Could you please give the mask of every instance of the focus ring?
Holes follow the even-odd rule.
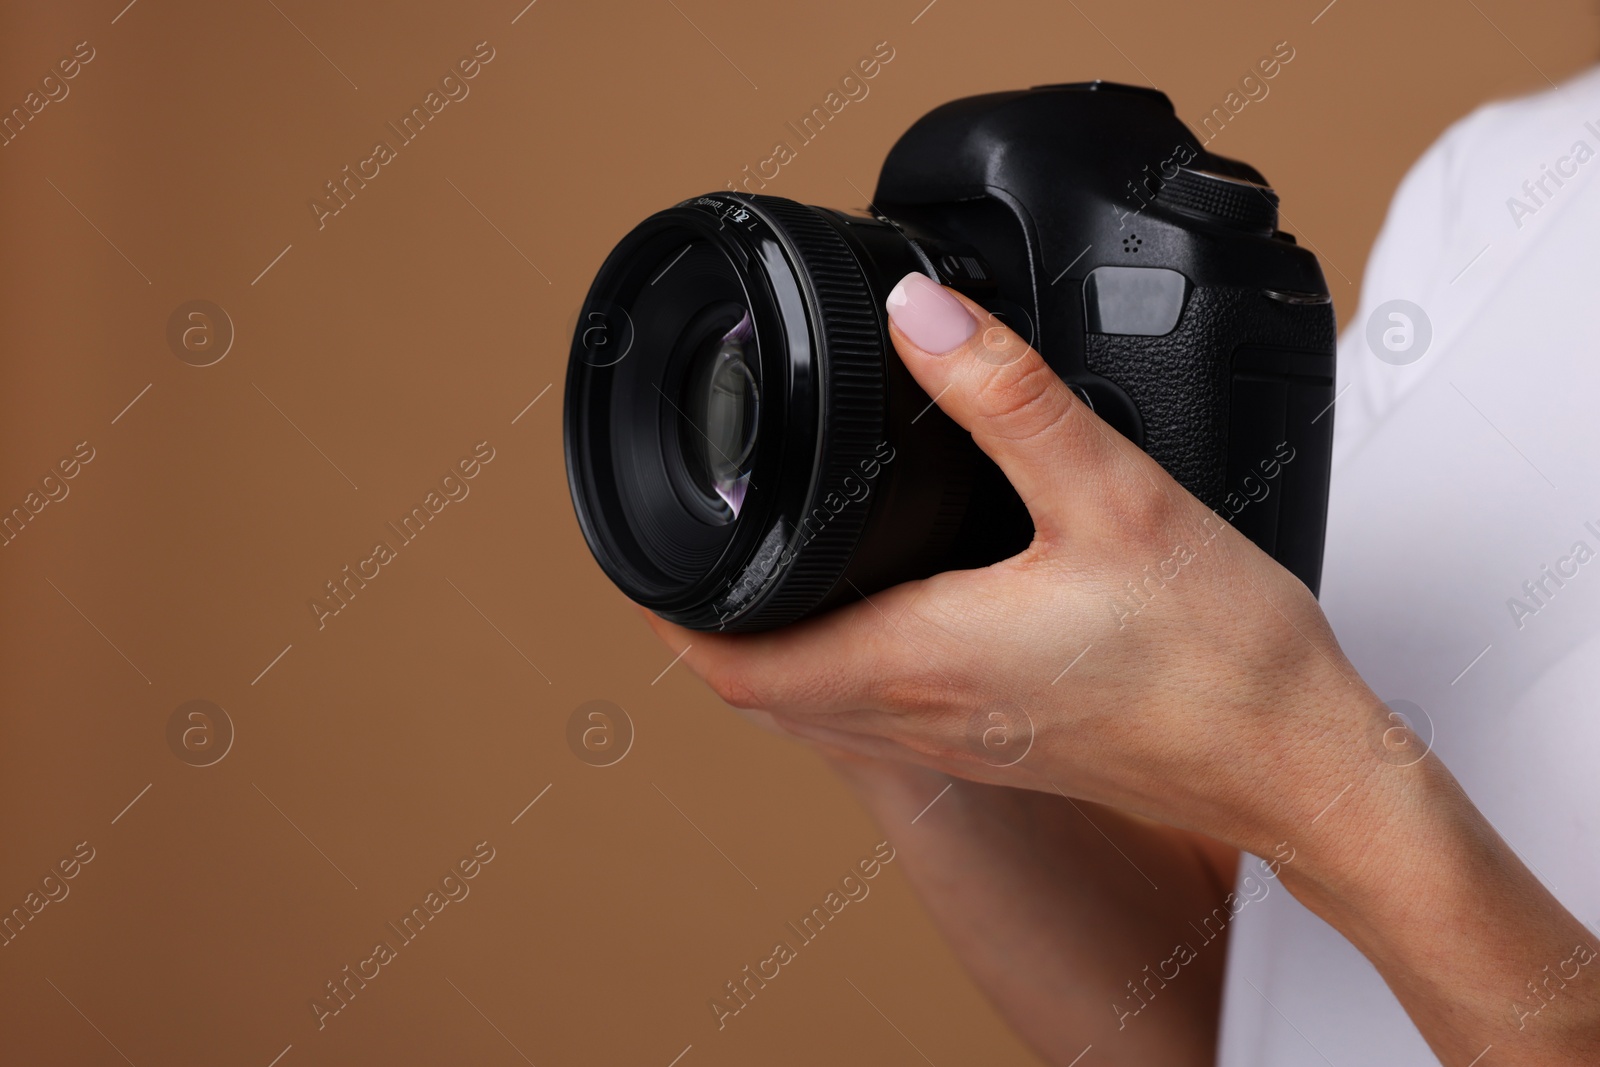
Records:
[[[845,480],[866,468],[885,439],[884,329],[863,270],[841,235],[812,208],[787,199],[749,194],[739,197],[765,215],[791,243],[796,253],[796,270],[812,300],[821,402],[816,477],[801,515],[781,517],[792,527],[789,563],[771,578],[772,590],[747,614],[730,623],[729,629],[764,629],[783,625],[807,615],[821,605],[842,577],[859,541],[869,510],[865,502],[851,501],[845,492]],[[827,505],[830,495],[841,504],[836,512]]]

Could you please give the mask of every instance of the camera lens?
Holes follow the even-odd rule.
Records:
[[[713,193],[649,217],[619,242],[598,272],[577,322],[566,387],[565,440],[570,488],[583,534],[605,573],[631,598],[679,624],[702,629],[767,630],[946,564],[975,490],[981,458],[969,439],[933,406],[891,350],[883,302],[894,282],[912,270],[932,271],[926,257],[888,220],[854,217],[773,197]],[[984,524],[991,530],[1011,528],[990,508]]]

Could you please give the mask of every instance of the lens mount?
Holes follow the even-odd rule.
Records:
[[[674,622],[700,629],[765,630],[805,616],[829,598],[857,548],[873,500],[852,501],[846,487],[885,447],[886,325],[862,265],[840,232],[819,210],[780,198],[721,193],[695,198],[650,217],[623,238],[600,268],[578,320],[569,363],[564,419],[569,484],[584,537],[605,573],[633,599]]]

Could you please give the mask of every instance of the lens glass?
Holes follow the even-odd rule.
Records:
[[[692,504],[707,521],[720,525],[737,519],[745,499],[756,442],[759,407],[753,324],[748,309],[736,303],[722,306],[709,324],[709,337],[688,337],[688,361],[680,401],[674,406],[679,416],[678,443],[694,497]]]

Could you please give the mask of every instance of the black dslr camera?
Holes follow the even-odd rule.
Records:
[[[1253,167],[1204,151],[1161,92],[1095,81],[979,96],[948,103],[920,119],[889,152],[868,214],[855,216],[744,190],[698,196],[648,218],[620,241],[599,270],[580,315],[569,361],[564,422],[568,479],[582,530],[601,568],[628,596],[674,622],[699,629],[768,630],[907,579],[995,562],[1026,547],[1033,531],[1027,514],[999,471],[911,379],[888,339],[885,296],[905,273],[919,271],[969,295],[1029,342],[1096,412],[1315,591],[1321,567],[1331,444],[1336,319],[1317,259],[1278,228],[1277,196]]]

